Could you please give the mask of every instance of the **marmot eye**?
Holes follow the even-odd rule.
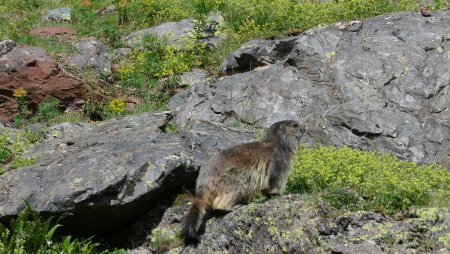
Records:
[[[299,126],[296,122],[295,124],[291,125],[295,128],[299,127]]]

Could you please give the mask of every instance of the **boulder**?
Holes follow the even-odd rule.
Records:
[[[70,21],[71,19],[71,8],[67,7],[63,7],[57,9],[51,10],[45,15],[44,20],[49,21],[57,22],[66,21]]]
[[[231,145],[251,140],[253,136],[247,133],[224,127],[215,123],[198,122],[176,134],[166,133],[165,128],[168,116],[164,113],[148,113],[95,124],[62,123],[47,130],[45,141],[32,149],[25,157],[34,156],[38,159],[35,164],[31,166],[9,171],[0,176],[0,221],[5,222],[19,213],[27,200],[35,209],[45,215],[57,216],[68,213],[61,221],[66,231],[72,234],[92,235],[110,238],[117,232],[127,232],[126,228],[132,225],[134,221],[148,212],[152,212],[154,221],[159,221],[159,209],[166,209],[183,187],[187,189],[192,188],[200,164],[212,154]],[[150,222],[147,227],[152,227]]]
[[[23,45],[16,45],[10,41],[2,41],[0,45],[0,120],[7,122],[11,121],[14,115],[18,113],[19,106],[16,100],[13,96],[13,89],[22,88],[27,92],[26,101],[29,107],[32,111],[36,110],[37,106],[41,101],[53,98],[59,99],[61,103],[60,107],[64,109],[71,105],[73,102],[82,96],[83,82],[67,72],[51,58],[42,48]]]
[[[194,19],[184,19],[178,22],[168,22],[149,28],[136,31],[122,37],[122,41],[132,46],[136,46],[142,43],[144,37],[150,35],[154,35],[162,39],[167,39],[169,44],[181,47],[191,40],[195,37],[194,33],[195,21]],[[202,31],[200,37],[208,46],[216,45],[220,40],[215,35],[215,34],[222,19],[220,15],[216,13],[212,13],[209,17],[208,23]]]
[[[77,42],[74,46],[78,53],[69,58],[69,66],[71,66],[78,70],[87,68],[91,68],[96,69],[100,73],[104,75],[109,75],[111,72],[111,66],[110,59],[107,48],[104,44],[93,37],[90,37]]]
[[[221,65],[219,68],[222,73],[228,73],[245,72],[261,66],[276,63],[274,62],[283,60],[292,50],[296,43],[297,37],[289,37],[289,38],[278,40],[253,40],[244,44],[230,55]]]
[[[341,146],[345,145],[360,149],[377,150],[394,154],[401,158],[421,163],[442,163],[448,167],[450,155],[450,104],[449,87],[450,81],[449,38],[446,26],[450,20],[447,10],[426,18],[419,13],[399,13],[382,15],[359,22],[341,23],[311,30],[301,35],[281,40],[257,40],[249,42],[233,53],[223,65],[223,71],[234,74],[214,79],[209,78],[172,97],[170,104],[175,123],[182,125],[196,119],[224,122],[239,122],[263,127],[282,119],[300,119],[307,122],[306,141],[310,144],[319,144]]]

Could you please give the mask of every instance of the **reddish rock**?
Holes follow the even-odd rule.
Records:
[[[6,122],[11,121],[18,112],[19,106],[13,96],[13,89],[22,88],[27,92],[26,99],[30,109],[34,112],[41,101],[56,98],[60,100],[62,109],[65,109],[82,96],[83,82],[65,71],[53,60],[49,56],[42,48],[23,45],[18,45],[7,51],[0,51],[0,120]],[[6,42],[0,42],[0,47]]]
[[[62,26],[53,26],[51,27],[37,28],[32,30],[30,33],[34,35],[47,36],[60,36],[58,35],[70,36],[74,35],[76,32],[76,30]]]
[[[432,15],[430,10],[429,10],[427,6],[421,6],[420,9],[422,16],[426,17],[430,17]]]
[[[129,97],[124,100],[126,109],[130,111],[134,109],[136,105],[138,105],[140,102],[140,100],[134,97]]]

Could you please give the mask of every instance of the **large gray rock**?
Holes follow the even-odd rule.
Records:
[[[308,253],[341,253],[345,254],[358,253],[448,253],[450,226],[450,210],[433,208],[416,210],[399,219],[390,218],[373,212],[352,212],[344,214],[334,214],[325,204],[321,204],[317,207],[305,202],[297,195],[290,195],[270,200],[261,204],[253,203],[239,208],[222,217],[215,217],[207,222],[205,233],[196,249],[192,247],[172,249],[172,253]],[[177,219],[171,221],[166,218],[165,223],[158,229],[161,233],[168,227],[180,224]],[[174,219],[178,217],[171,211]]]
[[[78,53],[69,58],[69,65],[79,70],[86,68],[92,68],[96,69],[100,73],[106,75],[111,74],[111,65],[107,47],[104,44],[93,37],[90,37],[77,42],[74,46]]]
[[[308,143],[355,147],[361,149],[374,149],[395,154],[399,157],[422,163],[440,162],[449,167],[450,155],[450,103],[449,86],[450,82],[449,31],[450,16],[446,10],[429,18],[422,17],[419,13],[388,14],[359,22],[340,23],[323,28],[313,29],[302,35],[282,40],[287,46],[281,48],[281,41],[252,41],[236,51],[223,65],[223,71],[239,70],[240,73],[202,82],[175,96],[171,101],[170,106],[174,113],[174,121],[180,125],[196,119],[224,122],[237,121],[262,127],[282,119],[306,119]]]
[[[142,43],[145,36],[151,35],[155,35],[159,38],[167,39],[170,44],[181,47],[195,38],[194,32],[195,32],[194,28],[196,24],[194,19],[184,19],[178,22],[167,22],[154,27],[149,28],[136,31],[122,37],[122,41],[132,46],[138,45]],[[215,35],[215,34],[222,19],[219,14],[212,13],[209,16],[208,22],[204,28],[200,32],[200,39],[210,46],[215,45],[221,41]]]
[[[198,122],[178,134],[165,133],[166,119],[167,115],[162,113],[138,115],[96,124],[61,124],[50,128],[47,132],[47,139],[24,156],[35,156],[38,160],[32,166],[6,172],[0,176],[0,221],[5,222],[25,207],[24,201],[28,202],[38,211],[48,215],[70,214],[63,218],[64,229],[70,232],[101,236],[124,231],[127,225],[150,210],[156,209],[159,205],[169,203],[182,187],[192,188],[199,165],[211,154],[234,144],[250,140],[252,135],[210,123]]]

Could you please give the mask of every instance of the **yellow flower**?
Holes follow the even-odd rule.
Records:
[[[119,0],[119,3],[118,4],[119,8],[123,8],[126,7],[128,1],[126,0]]]
[[[109,108],[113,111],[117,112],[121,112],[125,110],[125,102],[123,100],[119,99],[113,99],[109,104]]]
[[[18,89],[14,89],[13,92],[13,96],[17,98],[24,98],[27,94],[26,90],[22,88],[16,88]]]

